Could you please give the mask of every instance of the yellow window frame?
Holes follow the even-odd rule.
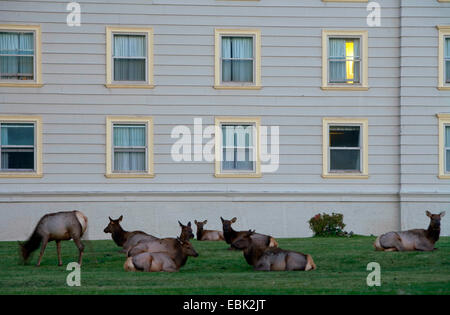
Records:
[[[445,172],[445,128],[446,126],[450,126],[450,114],[437,114],[438,120],[439,136],[439,158],[438,156],[439,162],[439,171],[438,178],[443,179],[450,179],[450,172]]]
[[[259,117],[215,117],[215,177],[222,178],[257,178],[262,177],[261,171],[260,154],[260,123],[261,121]],[[255,172],[222,172],[221,164],[222,160],[222,148],[221,125],[225,123],[247,124],[251,124],[255,126],[255,131],[254,146],[256,151]]]
[[[261,31],[256,29],[223,29],[215,28],[215,76],[214,89],[261,89]],[[252,36],[254,39],[254,82],[251,84],[241,84],[237,83],[233,84],[231,83],[223,84],[221,78],[221,48],[222,44],[221,42],[222,36]]]
[[[37,116],[0,116],[0,122],[6,122],[10,123],[14,122],[21,123],[34,123],[35,127],[34,133],[35,139],[35,170],[31,172],[0,172],[0,178],[39,178],[43,176],[42,159],[42,118]]]
[[[106,171],[105,176],[109,178],[154,178],[154,160],[153,131],[153,118],[149,116],[106,116]],[[144,123],[147,127],[147,132],[146,136],[147,140],[147,170],[144,172],[117,173],[113,172],[112,160],[113,136],[113,125],[116,123],[131,123],[129,124]]]
[[[0,31],[26,31],[34,33],[35,51],[34,60],[34,80],[19,80],[15,81],[9,80],[0,80],[0,87],[29,87],[38,88],[43,86],[42,81],[42,72],[41,43],[41,29],[40,25],[16,25],[0,24]]]
[[[322,124],[323,128],[322,135],[323,140],[322,149],[322,155],[323,159],[322,164],[323,167],[322,172],[322,177],[325,178],[352,179],[365,179],[369,178],[368,157],[368,119],[364,118],[343,118],[335,117],[333,118],[323,118]],[[329,125],[357,125],[361,126],[361,130],[362,134],[361,137],[362,141],[361,150],[363,150],[362,154],[361,169],[361,173],[329,172],[329,157]]]
[[[351,31],[341,30],[322,30],[322,83],[321,90],[342,90],[365,91],[369,90],[368,81],[368,31],[360,30]],[[351,38],[360,38],[361,70],[361,77],[360,79],[361,83],[355,84],[351,83],[339,84],[330,84],[328,81],[328,51],[329,39],[334,37]]]
[[[450,37],[450,26],[437,26],[437,28],[439,33],[438,58],[438,87],[436,87],[440,90],[450,90],[450,85],[449,83],[445,83],[445,65],[444,61],[445,55],[445,39],[446,37]]]
[[[153,72],[154,66],[154,49],[153,51],[154,41],[153,28],[124,27],[107,26],[106,29],[106,82],[105,86],[108,88],[140,88],[149,89],[154,88],[154,76]],[[147,67],[146,71],[147,75],[147,81],[143,83],[135,84],[136,83],[125,84],[119,83],[115,83],[113,79],[112,66],[112,59],[113,35],[118,33],[129,34],[142,34],[146,35],[147,41]]]

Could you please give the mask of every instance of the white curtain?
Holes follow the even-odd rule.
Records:
[[[249,125],[235,126],[226,125],[222,126],[223,138],[223,155],[222,168],[225,170],[253,170],[253,126]]]
[[[34,64],[33,60],[34,52],[34,34],[32,33],[0,32],[0,54],[4,55],[0,57],[0,76],[4,79],[33,79],[33,72]]]
[[[347,62],[350,58],[353,60],[353,68],[354,78],[351,80],[354,82],[360,82],[360,43],[359,39],[350,39],[352,40],[341,38],[329,38],[329,81],[332,83],[344,83],[348,81],[348,76],[346,68]],[[347,56],[346,47],[346,42],[353,42],[353,57]]]
[[[445,41],[445,69],[446,67],[445,74],[446,72],[445,79],[448,84],[450,81],[450,38],[446,38]]]
[[[222,37],[222,82],[253,82],[253,37]]]
[[[145,155],[146,130],[145,126],[114,126],[114,145],[115,149],[114,154],[114,171],[145,171],[146,167],[145,159],[146,153]]]
[[[114,35],[114,80],[119,81],[145,81],[145,68],[146,63],[145,59],[146,55],[146,40],[144,35]]]

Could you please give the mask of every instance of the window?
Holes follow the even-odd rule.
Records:
[[[38,87],[42,86],[41,82],[40,59],[40,26],[0,25],[0,86],[21,86]]]
[[[367,128],[368,122],[364,119],[329,119],[327,118],[323,120],[323,177],[355,178],[368,177],[368,149]]]
[[[439,34],[439,72],[438,85],[438,89],[443,90],[450,90],[450,26],[438,26]]]
[[[107,27],[107,58],[106,62],[107,68],[107,82],[106,86],[109,88],[153,88],[153,29],[144,28],[125,28]]]
[[[439,178],[444,179],[450,179],[450,114],[438,114],[437,116],[439,120]]]
[[[228,118],[216,117],[216,148],[216,168],[215,177],[261,177],[259,155],[259,130],[260,122],[259,118]]]
[[[40,118],[30,117],[12,117],[4,116],[0,118],[0,177],[34,177],[42,175],[40,154],[41,150],[41,144],[40,129],[41,123]]]
[[[258,89],[261,87],[260,78],[260,32],[257,30],[229,30],[215,29],[215,47],[216,51],[215,72],[215,88],[222,89]]]
[[[341,89],[364,90],[368,89],[368,35],[367,31],[325,31],[324,29],[322,46],[323,70],[322,89]]]
[[[107,117],[107,177],[153,177],[153,147],[152,142],[153,132],[152,117]]]

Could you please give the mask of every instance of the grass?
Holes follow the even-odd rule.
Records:
[[[186,265],[177,273],[132,273],[123,271],[124,255],[118,252],[118,248],[111,240],[103,241],[86,241],[86,247],[81,274],[81,287],[70,287],[66,285],[66,277],[70,272],[65,267],[69,262],[77,260],[77,250],[73,242],[62,242],[63,267],[57,267],[56,248],[54,241],[48,245],[41,266],[36,269],[37,251],[32,259],[30,265],[20,265],[18,258],[18,247],[16,242],[0,242],[0,294],[226,294],[406,294],[450,294],[450,237],[442,237],[437,244],[438,250],[431,252],[375,252],[372,247],[373,237],[355,236],[351,238],[323,238],[279,239],[280,247],[304,252],[312,255],[318,267],[314,272],[255,272],[245,261],[241,252],[227,250],[227,245],[223,242],[203,242],[193,241],[194,246],[201,256],[194,258],[190,257]],[[381,266],[381,287],[367,287],[366,280],[369,273],[366,269],[368,262],[378,262]]]

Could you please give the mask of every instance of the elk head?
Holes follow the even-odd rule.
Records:
[[[198,229],[202,230],[204,226],[205,224],[206,226],[207,220],[202,221],[204,222],[199,222],[196,220],[194,220],[195,225],[196,223],[197,229]]]
[[[180,238],[184,240],[188,240],[194,238],[194,236],[191,225],[191,224],[190,220],[187,225],[183,225],[179,220],[178,222],[181,228],[181,233]]]
[[[249,231],[237,237],[232,244],[232,248],[233,247],[240,250],[244,250],[248,248],[252,244],[252,240],[251,237],[255,232],[255,230],[249,230]]]
[[[122,214],[118,219],[114,220],[110,217],[108,217],[110,221],[106,228],[104,229],[104,233],[113,233],[117,228],[121,228],[120,225],[121,220],[122,222],[123,216]]]
[[[442,217],[444,217],[445,213],[445,211],[442,212],[438,214],[433,214],[429,211],[426,211],[426,215],[430,218],[430,228],[433,229],[440,229],[440,222]]]
[[[182,252],[187,256],[198,257],[199,255],[195,250],[192,245],[189,241],[183,241],[182,239],[178,238],[177,239],[177,240],[181,246]]]
[[[223,231],[226,232],[231,231],[232,229],[231,225],[237,221],[237,218],[235,217],[230,220],[226,220],[221,217],[220,216],[222,223],[223,227]]]

